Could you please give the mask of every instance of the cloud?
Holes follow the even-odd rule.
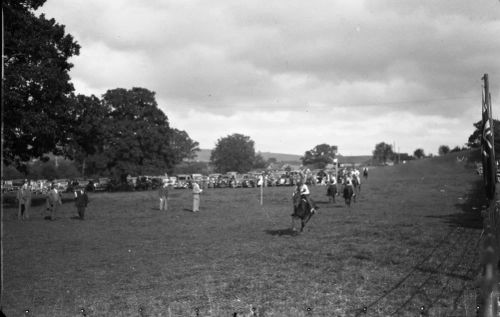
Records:
[[[353,153],[370,153],[375,143],[400,139],[406,151],[422,146],[428,152],[437,152],[438,143],[461,146],[472,131],[472,123],[480,118],[481,78],[484,73],[490,74],[493,103],[500,98],[500,65],[498,61],[500,25],[500,4],[489,0],[403,1],[388,0],[366,1],[317,1],[310,3],[299,1],[150,1],[75,1],[50,0],[40,9],[64,25],[82,46],[81,55],[73,59],[72,79],[78,92],[102,95],[107,89],[141,87],[155,91],[159,104],[169,117],[172,124],[184,129],[203,146],[211,147],[220,137],[240,131],[248,133],[264,151],[276,149],[300,154],[322,142],[341,145]],[[290,127],[301,126],[299,136]],[[352,142],[344,141],[349,135],[354,136]]]

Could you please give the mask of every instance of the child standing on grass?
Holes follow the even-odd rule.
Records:
[[[84,188],[81,188],[76,191],[75,192],[75,204],[80,220],[84,220],[85,212],[85,208],[87,207],[88,203],[88,196]]]

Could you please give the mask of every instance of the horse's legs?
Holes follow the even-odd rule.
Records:
[[[303,220],[302,218],[301,225],[301,231],[303,231],[303,229],[312,216],[312,213],[308,213],[306,217]]]

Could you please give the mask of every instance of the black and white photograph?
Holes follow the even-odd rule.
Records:
[[[3,0],[2,5],[1,189],[0,262],[0,316],[115,316],[218,317],[401,316],[500,317],[500,184],[500,59],[500,0],[354,0],[350,1],[130,0]]]

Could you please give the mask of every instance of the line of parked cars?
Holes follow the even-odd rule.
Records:
[[[181,174],[173,177],[173,187],[178,189],[191,188],[190,183],[192,181],[196,181],[204,188],[250,188],[257,187],[259,179],[262,176],[266,186],[291,186],[296,185],[297,181],[300,177],[298,172],[293,172],[279,171],[277,172],[271,172],[263,174],[259,172],[253,172],[241,174],[236,172],[230,172],[223,174],[219,173],[215,173],[207,175],[197,174]]]
[[[108,177],[43,180],[31,180],[32,190],[37,193],[46,193],[50,188],[51,184],[55,184],[57,189],[62,192],[71,192],[78,188],[86,188],[87,191],[97,192],[106,191],[123,191],[146,190],[153,190],[159,188],[165,181],[170,186],[177,189],[184,189],[191,188],[192,181],[198,182],[202,188],[248,188],[257,187],[261,176],[265,186],[294,186],[300,178],[300,171],[274,171],[265,173],[259,172],[239,173],[235,172],[221,173],[213,173],[208,175],[204,175],[199,173],[189,174],[180,174],[173,176],[128,176],[126,182],[118,182]],[[25,183],[23,179],[2,181],[2,192],[16,191]]]

